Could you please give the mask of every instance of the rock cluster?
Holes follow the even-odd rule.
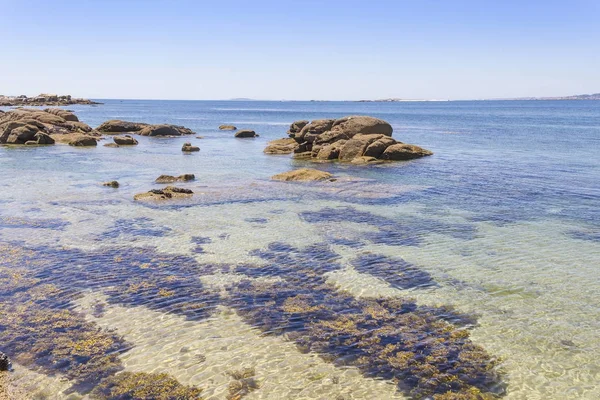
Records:
[[[78,120],[77,116],[68,110],[51,108],[43,110],[39,109],[18,108],[7,112],[0,113],[0,144],[53,144],[57,141],[64,142],[68,142],[86,136],[101,136],[94,132],[90,126]]]
[[[109,134],[132,133],[144,136],[178,136],[195,134],[195,132],[190,129],[183,126],[164,124],[151,124],[125,121],[119,120],[108,120],[96,128],[96,130],[102,133]]]
[[[80,98],[73,98],[69,95],[41,94],[34,97],[28,97],[24,95],[16,96],[6,96],[0,95],[0,106],[62,106],[78,104],[90,105],[93,104],[103,104],[86,99]]]
[[[381,160],[387,160],[391,161],[406,160],[427,156],[433,153],[425,149],[397,141],[391,137],[393,130],[390,124],[383,120],[367,116],[350,116],[338,119],[321,119],[310,122],[303,120],[292,123],[287,134],[295,141],[297,146],[293,150],[297,156],[321,160],[337,160],[363,164],[377,163]],[[266,148],[264,153],[273,154],[281,154],[281,145],[273,143]]]
[[[200,151],[200,148],[196,146],[194,146],[189,142],[187,142],[183,144],[182,149],[183,152],[196,152]]]

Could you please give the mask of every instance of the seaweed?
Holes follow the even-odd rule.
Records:
[[[105,400],[201,400],[202,389],[183,385],[174,378],[165,373],[122,372],[104,380],[96,387],[90,395],[91,399]]]
[[[137,217],[139,218],[125,219],[120,219],[116,220],[113,227],[101,234],[101,238],[116,238],[122,235],[152,237],[162,237],[172,230],[167,227],[157,227],[153,225],[152,219],[145,217]]]
[[[234,379],[228,386],[228,394],[226,398],[228,400],[240,400],[248,394],[260,388],[259,383],[254,379],[255,373],[255,368],[244,368],[239,370],[228,371],[227,374]]]
[[[421,307],[409,299],[400,298],[384,299],[357,299],[328,285],[312,281],[300,282],[293,279],[272,283],[243,281],[230,288],[229,305],[236,309],[243,319],[270,335],[283,335],[294,342],[302,352],[317,352],[322,358],[337,365],[358,367],[365,376],[397,381],[400,389],[414,398],[425,398],[431,395],[452,393],[464,396],[476,390],[486,394],[497,387],[500,378],[496,370],[498,362],[487,354],[484,349],[469,341],[469,332],[444,320],[441,316],[446,315],[460,321],[461,314],[455,314],[448,308]]]
[[[0,216],[0,228],[34,228],[39,229],[62,230],[70,224],[69,222],[59,219],[48,219],[24,217]]]
[[[195,253],[203,253],[205,252],[202,246],[200,245],[207,244],[212,243],[212,242],[211,238],[207,237],[195,236],[191,238],[191,242],[195,244],[196,244],[196,246],[192,251]]]
[[[402,289],[421,288],[435,286],[435,282],[429,273],[420,269],[414,265],[405,261],[401,258],[393,258],[385,256],[373,254],[362,254],[353,260],[351,264],[358,272],[365,273],[379,278],[387,282],[396,288]]]

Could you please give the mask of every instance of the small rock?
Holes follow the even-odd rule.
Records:
[[[221,130],[237,130],[237,127],[236,127],[232,125],[220,125],[219,128]]]
[[[103,147],[107,147],[116,148],[121,147],[115,143],[107,143],[103,145],[105,146]]]
[[[121,185],[117,182],[119,181],[112,181],[104,182],[103,185],[104,186],[115,188],[117,188]]]
[[[182,151],[185,152],[196,152],[200,151],[200,148],[196,146],[193,146],[191,143],[187,142],[182,146]]]
[[[188,189],[169,186],[162,189],[153,189],[145,193],[136,194],[134,197],[134,200],[150,200],[155,201],[181,198],[187,198],[193,196],[193,190]]]
[[[236,132],[234,136],[237,138],[254,138],[259,136],[252,130],[238,130],[240,131]]]
[[[332,178],[332,174],[322,171],[314,169],[303,168],[275,175],[270,179],[284,181],[318,181],[327,180]]]
[[[12,364],[8,356],[5,354],[1,352],[0,353],[0,372],[3,371],[8,371],[12,370]]]
[[[136,145],[139,143],[136,139],[129,135],[126,135],[122,136],[115,136],[112,140],[118,145]]]
[[[193,174],[182,174],[184,175],[177,176],[177,177],[169,175],[162,175],[158,177],[155,181],[157,183],[171,183],[179,181],[188,181],[195,180],[195,175]]]

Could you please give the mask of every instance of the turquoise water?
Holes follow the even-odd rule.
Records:
[[[382,349],[370,344],[363,355],[362,342],[324,342],[321,323],[374,306],[365,298],[416,300],[416,314],[467,327],[471,342],[485,350],[492,373],[474,373],[469,385],[507,399],[595,399],[600,397],[600,273],[600,101],[522,101],[384,103],[302,102],[127,101],[107,100],[101,106],[71,106],[80,119],[94,127],[109,119],[185,125],[204,138],[139,138],[140,145],[130,148],[0,147],[0,238],[5,256],[0,260],[4,275],[13,270],[36,281],[30,286],[54,285],[61,296],[48,295],[21,300],[44,313],[67,309],[94,326],[114,333],[117,370],[140,372],[166,372],[185,385],[201,386],[206,398],[226,399],[231,370],[254,367],[257,384],[244,398],[332,398],[379,399],[428,396],[426,383],[411,380],[421,369],[380,366]],[[315,164],[261,153],[269,140],[283,137],[291,121],[372,114],[393,124],[395,139],[433,150],[434,156],[408,162],[365,167],[340,164]],[[14,358],[14,383],[28,393],[49,398],[81,398],[97,384],[73,373],[88,361],[59,362],[40,351],[28,357],[14,342],[0,343],[0,349]],[[133,202],[133,195],[156,187],[157,175],[195,173],[196,181],[181,184],[196,193],[187,201],[159,206]],[[340,180],[325,184],[290,184],[271,182],[269,176],[304,165],[332,172]],[[216,129],[222,123],[255,130],[261,137],[250,140],[233,139],[233,133]],[[301,307],[325,307],[320,311],[284,313],[288,298],[302,299]],[[201,152],[184,156],[180,148],[188,140],[201,147]],[[441,333],[424,324],[421,341],[434,340]],[[376,336],[380,327],[402,325],[396,318],[367,328]],[[16,293],[9,288],[0,294],[0,301],[12,302]],[[101,181],[118,180],[122,186],[116,190],[100,186]],[[446,362],[429,362],[443,372]],[[399,306],[385,303],[381,307],[394,311]],[[451,305],[460,316],[442,310]],[[44,341],[32,337],[30,345]]]

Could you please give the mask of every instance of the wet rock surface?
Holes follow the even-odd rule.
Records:
[[[237,130],[237,127],[232,125],[220,125],[219,128],[219,130]]]
[[[117,136],[113,137],[114,144],[127,146],[130,145],[136,145],[139,143],[136,139],[129,135],[126,135],[122,136]]]
[[[295,149],[297,149],[299,145],[294,139],[290,138],[283,138],[281,139],[277,139],[269,142],[267,146],[264,151],[265,154],[288,154],[293,153]]]
[[[260,136],[258,135],[257,135],[255,131],[251,130],[240,130],[235,133],[234,137],[239,138],[254,138]]]
[[[118,120],[110,120],[103,123],[96,128],[97,131],[106,134],[132,133],[144,136],[173,136],[192,135],[196,133],[190,129],[183,126],[164,124],[151,124]]]
[[[182,175],[177,176],[165,175],[161,175],[154,181],[157,183],[164,183],[183,182],[195,180],[195,175],[193,174],[184,174]]]
[[[118,181],[108,181],[103,183],[103,186],[114,188],[119,188],[120,185]]]
[[[136,194],[134,197],[134,200],[142,200],[157,201],[173,199],[182,199],[191,197],[193,195],[193,191],[189,189],[175,187],[173,186],[168,186],[162,189],[153,189],[145,193]]]

